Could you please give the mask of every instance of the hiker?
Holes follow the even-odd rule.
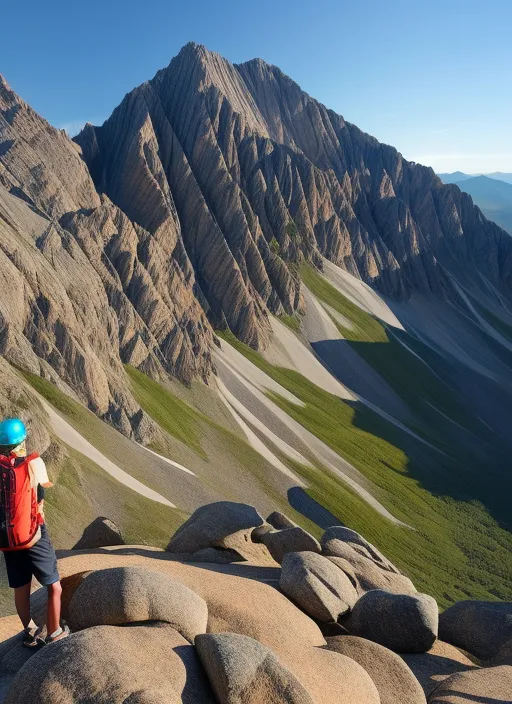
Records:
[[[36,647],[43,644],[55,642],[69,635],[69,628],[60,626],[61,600],[62,591],[57,565],[56,555],[48,534],[44,517],[44,489],[51,487],[44,461],[35,453],[27,456],[26,447],[27,430],[21,419],[10,418],[0,422],[0,550],[4,554],[9,586],[13,589],[16,609],[24,628],[23,646]],[[41,584],[47,587],[48,594],[47,615],[47,635],[45,641],[41,639],[42,628],[38,627],[31,617],[30,598],[32,576]]]

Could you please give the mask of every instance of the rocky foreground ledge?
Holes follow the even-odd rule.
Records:
[[[202,507],[172,536],[166,551],[144,546],[126,546],[115,524],[100,518],[88,527],[74,549],[60,554],[59,566],[63,577],[64,615],[73,632],[69,638],[33,653],[22,648],[13,617],[0,620],[0,702],[46,704],[158,704],[218,702],[227,704],[426,704],[456,703],[505,704],[512,701],[512,603],[459,602],[440,616],[434,598],[417,592],[412,582],[358,533],[340,525],[327,529],[320,542],[278,512],[264,520],[253,507],[224,501]],[[33,593],[34,616],[40,623],[45,605],[45,589]]]

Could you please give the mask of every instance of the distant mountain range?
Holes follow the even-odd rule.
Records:
[[[491,174],[474,176],[459,171],[449,174],[438,174],[442,181],[447,184],[455,184],[463,191],[471,195],[475,204],[480,208],[487,218],[493,221],[512,234],[512,174],[497,172]]]
[[[497,180],[512,184],[512,173],[495,172],[483,174],[467,174],[461,171],[457,171],[452,173],[439,173],[437,174],[445,184],[462,182],[479,176],[485,176],[490,179]]]

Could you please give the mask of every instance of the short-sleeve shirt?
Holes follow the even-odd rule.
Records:
[[[29,470],[31,478],[32,486],[37,489],[39,484],[43,485],[50,482],[47,472],[46,466],[43,460],[39,456],[29,462]]]

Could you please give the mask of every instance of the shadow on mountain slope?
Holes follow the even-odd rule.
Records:
[[[512,405],[510,397],[492,380],[465,368],[463,374],[445,360],[436,366],[435,373],[418,360],[416,368],[407,370],[400,365],[400,359],[391,359],[398,349],[394,344],[375,342],[356,342],[345,340],[327,340],[313,344],[315,351],[336,377],[359,395],[375,404],[375,398],[367,398],[365,380],[343,362],[354,354],[377,370],[386,384],[405,401],[411,412],[412,420],[398,419],[426,442],[422,443],[412,435],[380,417],[361,402],[347,402],[355,412],[352,422],[353,426],[379,437],[405,453],[407,457],[406,475],[420,482],[421,486],[436,496],[448,496],[458,501],[478,501],[486,507],[497,521],[508,527],[512,526],[509,497],[512,490],[512,476],[508,470],[508,453],[512,450],[510,429],[512,425]],[[391,408],[378,404],[380,408],[394,417]],[[388,470],[399,471],[388,465]]]
[[[287,495],[290,506],[314,523],[320,528],[324,530],[334,525],[339,525],[343,523],[339,518],[335,516],[306,492],[302,487],[293,487],[288,490]]]

